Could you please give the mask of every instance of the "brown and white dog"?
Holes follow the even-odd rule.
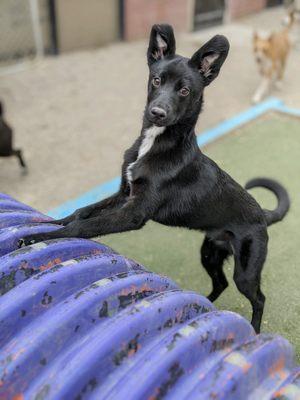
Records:
[[[262,80],[253,97],[252,102],[256,103],[260,102],[267,93],[273,84],[274,83],[280,88],[284,72],[287,59],[291,46],[289,35],[289,31],[293,24],[294,20],[294,15],[292,12],[289,16],[288,24],[281,31],[272,33],[267,37],[263,37],[256,32],[253,34],[253,44],[255,59],[258,65]]]

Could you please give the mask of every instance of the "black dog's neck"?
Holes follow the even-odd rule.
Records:
[[[193,148],[199,150],[197,143],[195,131],[195,126],[198,119],[199,113],[193,113],[193,114],[181,120],[174,124],[165,127],[162,133],[158,134],[155,140],[154,145],[153,151],[157,151],[168,150],[175,148],[182,147],[182,149],[187,148]],[[146,131],[154,126],[145,116],[143,120],[143,125],[141,135],[143,137]]]

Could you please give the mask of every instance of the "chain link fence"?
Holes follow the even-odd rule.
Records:
[[[50,22],[48,0],[0,0],[0,71],[14,66],[25,59],[31,59],[38,56],[41,56],[51,48]]]

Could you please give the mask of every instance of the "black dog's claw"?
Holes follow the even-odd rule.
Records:
[[[19,239],[18,242],[18,248],[20,248],[25,247],[25,243],[24,239]]]
[[[35,240],[27,240],[23,238],[22,238],[18,240],[18,248],[26,247],[27,246],[31,245],[35,243]]]

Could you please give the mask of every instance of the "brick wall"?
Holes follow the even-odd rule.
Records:
[[[154,23],[158,23],[167,22],[174,26],[176,31],[183,32],[192,30],[194,14],[194,0],[124,0],[124,40],[135,40],[147,37],[151,28]],[[225,0],[226,14],[225,20],[229,21],[266,8],[267,0]]]
[[[151,26],[155,23],[167,22],[171,24],[177,32],[190,30],[191,19],[193,2],[190,0],[124,0],[124,38],[127,40],[134,40],[143,38],[148,36]]]
[[[229,19],[230,20],[238,18],[251,13],[259,11],[266,7],[267,1],[268,0],[226,0],[227,15]]]

